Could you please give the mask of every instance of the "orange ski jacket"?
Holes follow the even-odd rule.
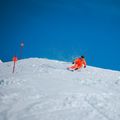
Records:
[[[76,68],[81,68],[83,65],[84,69],[86,66],[86,62],[84,58],[78,58],[76,59],[75,59],[73,63],[75,64]]]

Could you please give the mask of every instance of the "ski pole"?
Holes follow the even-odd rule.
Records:
[[[16,72],[15,71],[15,67],[17,60],[18,60],[16,56],[14,56],[13,59],[14,64],[13,67],[13,72],[12,73]]]

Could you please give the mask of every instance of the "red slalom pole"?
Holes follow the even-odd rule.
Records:
[[[15,71],[15,67],[16,63],[18,60],[18,59],[15,55],[13,58],[14,65],[13,66],[13,74]]]
[[[13,74],[15,70],[15,63],[14,61],[13,70]]]
[[[24,45],[23,41],[22,43],[21,41],[20,48],[20,59],[22,59],[22,53]]]

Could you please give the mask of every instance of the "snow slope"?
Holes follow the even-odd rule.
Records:
[[[0,61],[0,64],[3,63],[1,59]]]
[[[73,72],[66,70],[66,67],[72,64],[70,63],[59,61],[45,59],[31,58],[32,59],[21,60],[17,61],[16,70],[14,74],[12,74],[13,61],[11,62],[0,64],[0,120],[120,120],[120,71],[114,71],[97,68],[89,66],[85,69]]]

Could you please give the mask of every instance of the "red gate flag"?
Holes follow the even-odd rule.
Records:
[[[17,62],[18,60],[18,59],[15,55],[13,58],[13,62]]]

